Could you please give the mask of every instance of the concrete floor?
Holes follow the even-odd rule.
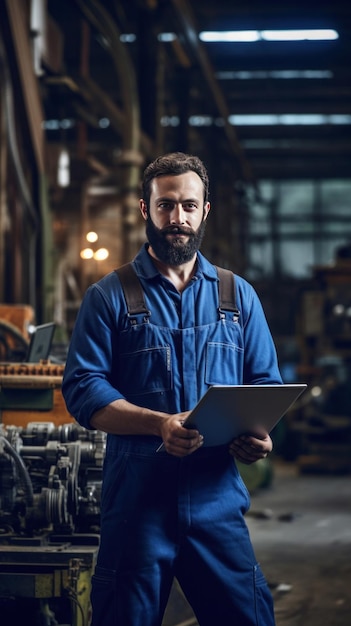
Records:
[[[293,464],[286,464],[275,460],[274,465],[274,475],[271,485],[252,494],[251,508],[247,520],[256,553],[274,596],[277,626],[351,626],[351,475],[315,474],[300,474]],[[198,623],[178,588],[175,585],[165,617],[164,626],[196,626]]]

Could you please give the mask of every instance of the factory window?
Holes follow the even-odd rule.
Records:
[[[314,264],[314,250],[312,241],[304,242],[298,241],[287,241],[282,244],[281,265],[281,271],[282,275],[291,276],[295,278],[303,278],[311,274],[311,268]]]
[[[251,204],[249,211],[249,221],[247,229],[249,257],[247,276],[254,280],[266,277],[283,276],[301,279],[310,277],[314,265],[326,265],[334,262],[337,248],[351,242],[351,180],[306,181],[265,181],[260,185],[261,199]]]
[[[351,181],[335,180],[325,181],[321,183],[321,208],[324,213],[333,213],[339,216],[346,216],[350,225],[351,219],[351,198],[350,200],[351,185]]]

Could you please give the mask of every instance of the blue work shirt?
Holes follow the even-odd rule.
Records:
[[[62,390],[68,410],[83,427],[90,428],[90,419],[94,413],[115,400],[123,398],[137,405],[169,413],[175,413],[191,410],[211,384],[281,384],[281,380],[274,343],[259,299],[253,287],[241,277],[235,275],[236,303],[241,315],[238,320],[233,319],[233,313],[227,312],[222,317],[219,312],[218,277],[215,267],[198,251],[197,255],[196,272],[182,293],[156,269],[145,244],[132,262],[143,288],[146,304],[151,314],[149,319],[142,315],[131,323],[121,285],[116,272],[112,272],[88,288],[82,302],[71,338],[62,386]]]

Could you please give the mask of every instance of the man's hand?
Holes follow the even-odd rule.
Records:
[[[184,421],[190,412],[185,412],[173,415],[163,421],[161,429],[161,434],[165,449],[170,454],[180,457],[186,456],[192,453],[200,447],[203,443],[203,438],[197,430],[185,428],[183,425]]]
[[[273,444],[270,435],[266,434],[261,437],[247,435],[243,435],[232,441],[229,447],[230,454],[239,461],[245,464],[251,464],[257,461],[257,460],[266,458],[273,448]]]

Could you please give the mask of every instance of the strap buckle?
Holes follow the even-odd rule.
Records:
[[[225,310],[228,311],[226,312],[232,313],[232,320],[234,323],[238,323],[240,315],[240,311],[237,307],[233,308],[231,307]],[[226,314],[223,308],[219,307],[219,317],[222,321],[226,319]]]

